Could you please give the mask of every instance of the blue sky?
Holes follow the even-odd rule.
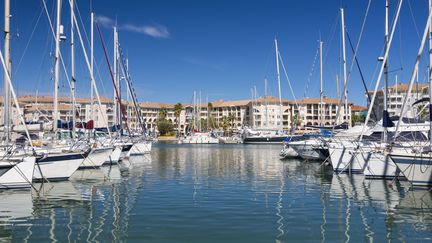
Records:
[[[318,97],[319,77],[318,59],[312,69],[320,36],[324,43],[324,94],[332,97],[336,96],[336,73],[341,77],[340,61],[341,41],[339,8],[344,6],[346,26],[353,42],[357,42],[368,0],[341,0],[239,1],[214,0],[209,1],[187,0],[183,1],[167,0],[141,1],[76,0],[85,32],[89,36],[90,9],[96,12],[101,24],[104,39],[112,56],[113,35],[110,26],[116,19],[120,30],[119,34],[120,42],[129,59],[130,72],[140,101],[149,101],[190,103],[194,90],[201,90],[203,101],[240,99],[250,99],[252,86],[257,86],[258,95],[264,95],[264,78],[268,79],[270,95],[277,95],[277,88],[274,49],[274,36],[278,39],[280,52],[297,97]],[[54,53],[54,42],[48,26],[47,17],[43,11],[42,0],[28,1],[12,1],[12,60],[15,87],[19,95],[33,94],[50,95],[53,91],[53,83],[51,79],[53,63],[50,53]],[[390,83],[394,84],[395,74],[404,83],[409,79],[427,16],[427,0],[405,0],[390,55]],[[374,0],[371,4],[358,56],[367,83],[371,89],[376,81],[377,57],[382,54],[384,25],[384,0]],[[98,69],[96,76],[101,95],[112,97],[112,86],[99,39],[95,37],[95,62]],[[79,97],[89,97],[89,77],[80,45],[76,44],[77,92]],[[357,71],[354,67],[349,86],[349,100],[365,105],[364,91]],[[63,0],[63,24],[68,38],[70,22],[68,1]],[[286,80],[282,74],[282,94],[284,98],[293,99]],[[62,44],[62,52],[67,65],[71,61],[68,40]],[[68,84],[63,73],[59,89],[62,95],[68,95]],[[425,82],[427,60],[426,56],[422,61],[419,82]],[[54,19],[55,0],[46,0],[52,19]],[[391,18],[395,13],[397,1],[391,0]],[[348,69],[351,63],[352,53],[347,49]]]

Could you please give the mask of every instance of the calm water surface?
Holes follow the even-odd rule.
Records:
[[[110,241],[172,242],[291,242],[300,241],[327,242],[400,241],[415,242],[432,240],[432,192],[425,190],[407,190],[408,183],[397,183],[389,186],[389,181],[375,180],[364,180],[363,176],[333,175],[331,168],[323,167],[319,164],[294,160],[281,161],[278,156],[280,146],[262,145],[182,145],[156,144],[151,155],[134,158],[119,165],[95,170],[84,170],[76,172],[70,181],[37,185],[38,191],[0,191],[0,240],[5,241],[25,242]]]

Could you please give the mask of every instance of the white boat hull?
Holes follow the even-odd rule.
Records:
[[[24,188],[30,188],[31,186],[33,174],[36,158],[32,156],[33,157],[24,157],[20,162],[12,161],[0,161],[0,169],[3,168],[12,167],[9,169],[0,176],[0,189]]]
[[[391,158],[388,154],[378,153],[372,153],[374,154],[369,153],[369,160],[365,168],[364,173],[365,177],[369,179],[380,178],[388,179],[392,179],[395,177],[400,175],[400,172],[395,164]]]
[[[194,135],[188,136],[180,141],[179,143],[188,144],[217,144],[219,143],[219,139],[211,136],[206,133],[195,133]]]
[[[128,157],[129,156],[134,156],[143,155],[151,152],[152,144],[151,142],[145,141],[141,141],[143,142],[138,142],[133,144],[132,148],[130,149]]]
[[[412,154],[390,154],[392,159],[401,172],[412,185],[417,186],[432,186],[432,155]]]
[[[289,146],[293,148],[298,154],[301,158],[309,160],[324,160],[326,159],[326,155],[322,153],[321,149],[318,144],[312,143],[314,144],[307,142],[309,141],[302,141],[298,143],[290,143]]]
[[[372,148],[372,144],[361,144],[357,150],[353,143],[347,142],[343,142],[341,143],[330,143],[329,147],[329,151],[332,165],[335,172],[358,173],[363,173],[367,179],[382,178],[386,178],[391,179],[399,175],[396,165],[388,155],[378,150]]]
[[[367,160],[367,154],[356,151],[355,148],[341,144],[334,144],[332,142],[329,146],[329,153],[333,169],[335,172],[358,173],[363,173],[365,166],[365,160]]]
[[[108,157],[104,164],[114,164],[119,162],[122,150],[122,148],[121,146],[117,146],[111,153]]]
[[[33,176],[34,180],[39,181],[46,179],[50,181],[55,181],[68,180],[71,175],[76,171],[85,159],[86,154],[82,153],[58,153],[54,154],[49,154],[44,157],[37,160]]]
[[[113,148],[111,147],[103,147],[101,148],[94,148],[84,160],[80,166],[79,165],[79,169],[92,168],[97,168],[101,166],[105,163],[106,159],[107,161],[113,150]]]
[[[122,148],[120,156],[120,160],[127,159],[129,156],[130,151],[133,145],[132,143],[127,143],[122,145]]]
[[[298,158],[299,156],[299,155],[293,148],[288,146],[281,150],[280,155],[280,157],[285,159],[292,158]]]

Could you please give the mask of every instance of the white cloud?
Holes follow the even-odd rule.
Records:
[[[110,28],[114,26],[115,22],[113,19],[111,19],[108,17],[100,15],[97,15],[96,18],[96,22],[102,26],[106,28]]]
[[[127,24],[122,26],[119,28],[127,31],[145,34],[152,37],[157,38],[167,38],[171,35],[170,34],[168,30],[165,26],[159,25],[148,25],[138,26],[130,24]]]
[[[157,24],[151,25],[140,25],[142,26],[131,24],[126,24],[122,25],[118,25],[118,28],[122,30],[143,34],[147,35],[154,38],[167,38],[171,35],[170,34],[168,30],[165,26]],[[100,15],[101,16],[97,16],[96,21],[102,26],[106,28],[111,28],[115,25],[115,21],[112,19],[108,17]]]

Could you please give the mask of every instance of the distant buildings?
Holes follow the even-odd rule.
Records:
[[[409,86],[408,84],[397,84],[389,87],[388,92],[388,111],[390,116],[399,116],[401,111],[404,100],[407,95]],[[421,106],[416,106],[411,108],[412,104],[419,99],[428,97],[428,84],[414,84],[411,93],[408,97],[407,104],[410,107],[407,107],[405,116],[413,118],[417,116],[423,107]],[[373,107],[378,120],[382,119],[383,112],[384,106],[384,94],[382,89],[377,92],[376,100]],[[372,97],[374,91],[369,91],[370,96]],[[368,99],[368,107],[371,105]]]
[[[200,104],[199,117],[205,122],[209,120],[213,121],[213,126],[218,127],[228,118],[230,125],[234,130],[246,126],[256,128],[268,128],[290,130],[295,124],[297,129],[307,130],[309,126],[328,126],[345,122],[358,121],[359,116],[364,114],[367,107],[358,106],[350,103],[346,113],[343,104],[338,117],[339,100],[325,97],[321,107],[319,98],[305,98],[297,101],[282,99],[280,104],[279,98],[268,96],[252,100],[237,100],[231,101],[217,100],[207,104]],[[142,114],[142,120],[149,131],[157,131],[157,123],[161,109],[166,110],[166,119],[183,133],[191,126],[193,110],[193,104],[182,104],[182,110],[177,118],[174,113],[174,104],[170,104],[154,102],[140,102],[139,106]],[[114,105],[112,99],[102,98],[100,107],[96,100],[92,103],[90,99],[76,98],[76,114],[77,120],[84,121],[94,120],[96,127],[102,127],[113,126],[115,122]],[[51,121],[53,117],[53,97],[46,97],[24,96],[19,98],[20,106],[26,121]],[[399,115],[403,102],[407,94],[408,84],[400,84],[389,87],[388,98],[388,110],[391,117]],[[63,120],[72,120],[72,103],[70,98],[60,96],[58,108],[58,117]],[[408,105],[412,105],[415,101],[428,96],[428,84],[414,84],[412,93],[408,98]],[[139,127],[136,111],[131,103],[124,102],[125,111],[129,127],[134,129]],[[383,103],[383,90],[377,93],[376,101],[373,107],[378,119],[382,119]],[[407,110],[407,117],[415,117],[426,110],[423,103]],[[12,108],[12,118],[14,124],[20,124],[16,109]],[[0,108],[2,114],[4,109]]]
[[[345,121],[351,121],[351,103],[346,115],[343,106],[339,118],[335,123],[338,106],[338,99],[323,98],[323,113],[319,112],[320,107],[318,98],[307,98],[296,101],[282,99],[281,106],[279,98],[268,96],[252,100],[243,100],[227,101],[219,100],[211,102],[210,107],[206,104],[201,104],[199,117],[204,120],[211,119],[218,126],[229,116],[230,123],[234,129],[246,126],[257,128],[268,128],[290,130],[296,122],[298,129],[304,129],[308,126],[313,126],[339,124]],[[184,133],[190,124],[193,106],[185,103],[179,117],[174,115],[174,104],[169,104],[153,102],[143,102],[139,104],[141,110],[142,120],[149,131],[157,131],[157,122],[161,109],[166,109],[166,119],[173,123],[174,127]],[[76,98],[76,117],[78,121],[85,121],[94,120],[96,127],[102,127],[113,126],[115,122],[114,105],[112,99],[102,98],[100,108],[96,99],[91,107],[91,99]],[[27,122],[51,121],[53,117],[53,97],[46,97],[24,96],[19,98],[19,102]],[[63,120],[72,120],[72,103],[70,98],[60,96],[58,108],[58,117]],[[134,129],[140,127],[136,112],[131,103],[125,104],[125,113],[130,128]],[[13,114],[14,124],[19,124],[15,110]]]

